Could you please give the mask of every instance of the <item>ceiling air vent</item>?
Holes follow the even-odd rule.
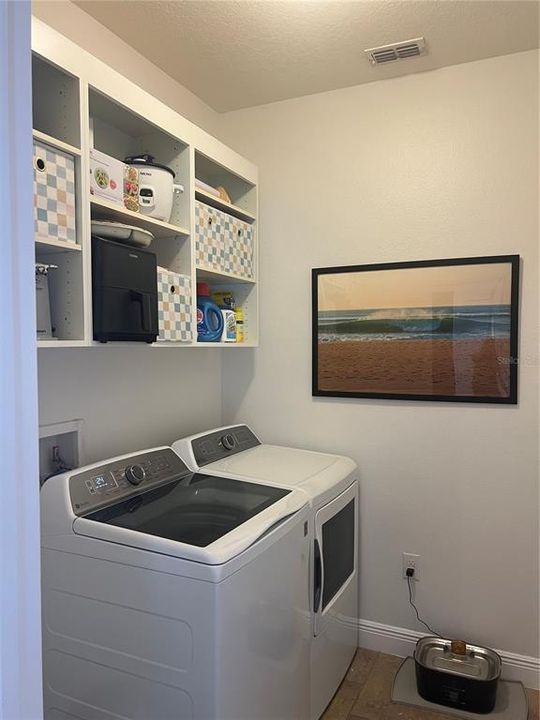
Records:
[[[425,41],[423,37],[410,40],[377,47],[365,50],[365,52],[371,64],[376,65],[423,55],[427,53]]]

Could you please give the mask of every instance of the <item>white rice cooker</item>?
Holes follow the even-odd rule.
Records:
[[[138,193],[139,211],[143,214],[148,215],[160,220],[168,222],[171,217],[174,193],[179,193],[184,191],[183,185],[174,184],[175,174],[172,169],[164,165],[157,163],[152,155],[144,154],[126,158],[124,162],[138,170]]]

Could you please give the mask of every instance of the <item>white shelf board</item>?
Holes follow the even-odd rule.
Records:
[[[32,133],[34,138],[69,154],[76,156],[81,156],[81,150],[78,148],[36,129],[33,129]]]
[[[256,220],[256,216],[240,207],[220,199],[205,191],[196,187],[195,190],[195,197],[206,204],[223,211],[248,223],[252,223]]]
[[[111,341],[104,343],[93,341],[88,344],[81,341],[81,344],[86,347],[116,348],[121,347],[131,348],[135,347],[156,348],[203,348],[216,347],[220,348],[231,347],[239,348],[246,347],[254,348],[259,346],[257,342],[228,343],[222,342],[198,342],[194,340],[189,342],[178,342],[158,341],[151,343],[144,343],[129,341]],[[74,341],[66,341],[72,345]],[[47,345],[46,347],[53,347],[53,345]],[[48,341],[52,343],[56,341]]]
[[[186,348],[214,348],[237,347],[235,348],[249,347],[253,348],[258,346],[258,343],[248,342],[237,343],[223,342],[201,342],[193,341],[191,342],[158,342],[152,343],[150,347],[160,347],[177,348],[181,347]]]
[[[37,237],[35,243],[37,252],[44,254],[46,253],[71,252],[81,252],[81,246],[76,243],[50,238],[41,238]]]
[[[77,347],[86,347],[88,343],[84,340],[70,340],[52,339],[50,340],[37,340],[37,345],[38,349],[47,348],[54,348]]]
[[[107,201],[102,198],[91,196],[90,200],[91,204],[91,211],[92,219],[105,219],[132,225],[151,231],[156,239],[163,238],[168,238],[175,236],[189,237],[190,232],[186,229],[151,217],[143,214],[131,211],[121,206]]]
[[[197,276],[197,280],[207,280],[208,282],[221,283],[233,282],[235,283],[256,284],[256,279],[249,279],[242,276],[230,273],[223,273],[198,265],[196,268]]]
[[[153,343],[152,342],[151,347],[165,347],[172,348],[187,347],[191,347],[194,341],[157,341]]]
[[[258,346],[258,343],[247,341],[249,342],[243,342],[237,343],[229,342],[197,343],[197,346],[210,346],[224,348],[245,348],[249,347],[253,348]]]

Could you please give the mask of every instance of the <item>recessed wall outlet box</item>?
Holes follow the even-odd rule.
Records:
[[[69,421],[40,426],[39,435],[40,482],[43,483],[48,477],[61,471],[60,465],[70,469],[78,467],[84,464],[84,458],[82,438],[83,420],[78,419]]]
[[[420,561],[420,555],[416,554],[406,553],[402,553],[402,577],[407,579],[407,569],[412,568],[414,571],[413,580],[418,581],[420,578],[420,569],[419,565]]]

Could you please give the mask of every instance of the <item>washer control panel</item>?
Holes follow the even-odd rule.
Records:
[[[250,429],[246,425],[241,425],[236,427],[224,430],[213,432],[198,438],[192,439],[192,449],[197,465],[201,467],[226,457],[246,450],[261,444]]]
[[[190,473],[187,467],[171,448],[167,448],[140,454],[71,475],[69,482],[71,504],[75,515],[84,515],[143,491]]]

